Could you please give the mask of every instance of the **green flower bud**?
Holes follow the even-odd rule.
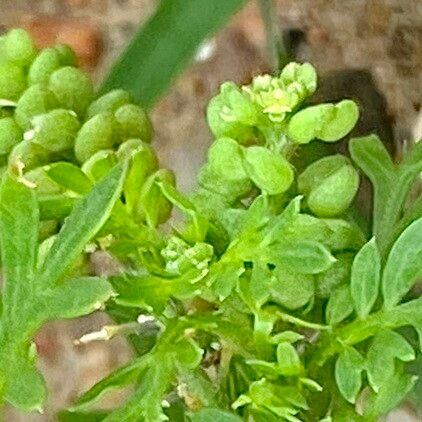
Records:
[[[346,157],[339,155],[334,155],[319,160],[307,167],[303,173],[298,178],[298,190],[307,197],[307,203],[312,212],[316,215],[322,217],[332,217],[342,214],[349,206],[356,194],[359,186],[359,177],[357,172]]]
[[[126,91],[121,89],[117,89],[111,91],[104,95],[98,98],[89,105],[87,112],[87,118],[90,118],[99,113],[104,112],[109,112],[113,113],[120,107],[131,102],[131,98],[130,94]]]
[[[288,161],[280,154],[276,154],[264,147],[257,146],[253,146],[246,149],[244,155],[244,165],[246,170],[254,184],[263,191],[271,195],[274,195],[282,193],[289,189],[294,179],[294,172],[292,167]]]
[[[49,111],[57,107],[57,100],[52,92],[41,84],[36,84],[28,88],[19,99],[15,111],[15,117],[16,121],[23,130],[29,130],[33,128],[32,119],[36,116],[47,113]]]
[[[38,117],[34,118],[34,126],[36,134],[32,141],[42,146],[47,150],[54,152],[59,152],[71,149],[74,145],[74,141],[80,127],[79,121],[73,112],[61,109],[57,109]]]
[[[28,140],[24,140],[15,146],[11,152],[9,156],[8,162],[9,166],[18,168],[23,167],[25,171],[28,171],[46,164],[49,162],[50,158],[49,152],[40,146],[35,144]]]
[[[75,156],[80,163],[84,162],[97,152],[103,150],[112,149],[116,141],[116,122],[112,114],[105,112],[96,115],[86,122],[84,123],[77,136],[75,142]]]
[[[79,69],[70,66],[66,66],[59,69],[52,73],[49,82],[49,87],[56,96],[60,105],[64,108],[75,111],[79,116],[83,116],[94,95],[93,87],[91,82],[84,72]]]
[[[39,83],[47,84],[52,73],[60,67],[60,58],[59,54],[55,48],[48,48],[41,51],[35,59],[29,68],[28,79],[30,85]]]
[[[13,64],[9,63],[0,63],[0,98],[9,100],[14,101],[18,99],[22,93],[26,88],[26,79],[23,70],[17,66]]]
[[[175,186],[175,177],[172,171],[165,169],[160,169],[148,178],[142,187],[140,194],[140,200],[138,203],[139,208],[135,209],[135,219],[138,221],[146,220],[151,227],[155,227],[167,221],[171,214],[172,205],[168,199],[163,194],[159,185],[161,183]]]
[[[315,69],[311,64],[307,63],[300,64],[293,62],[291,62],[284,67],[280,75],[280,78],[284,85],[287,86],[293,84],[300,84],[304,91],[306,96],[310,96],[315,92],[317,85],[317,75]]]
[[[115,152],[111,150],[101,150],[93,155],[83,164],[81,168],[84,173],[93,181],[97,181],[104,177],[117,163],[117,157]]]
[[[153,130],[150,120],[146,112],[139,106],[132,104],[127,104],[118,108],[115,113],[115,117],[119,127],[119,135],[123,141],[132,138],[139,138],[145,142],[149,142],[152,140]]]
[[[22,67],[29,66],[36,54],[36,49],[31,37],[25,30],[21,29],[13,29],[8,32],[5,38],[4,51],[9,61],[10,61]]]
[[[22,141],[23,135],[21,128],[17,124],[13,118],[9,117],[4,118],[0,119],[0,155],[9,154],[15,145]]]
[[[77,62],[77,58],[75,53],[71,47],[65,44],[59,44],[54,46],[54,48],[57,52],[59,55],[59,61],[62,66],[76,66]]]
[[[290,120],[288,126],[288,133],[293,142],[301,144],[307,143],[316,138],[328,142],[334,142],[346,136],[354,127],[359,117],[359,110],[356,104],[350,100],[344,100],[336,104],[322,104],[305,108],[294,115]]]
[[[31,182],[36,186],[36,190],[37,194],[57,194],[63,192],[60,186],[50,178],[43,167],[39,167],[25,173],[25,179]]]

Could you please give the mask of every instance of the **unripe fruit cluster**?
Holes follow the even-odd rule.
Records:
[[[0,157],[3,165],[14,165],[19,162],[19,166],[25,172],[54,161],[69,161],[82,165],[96,155],[103,157],[103,150],[114,151],[123,143],[129,139],[137,139],[148,144],[152,137],[152,126],[146,113],[142,108],[132,103],[130,95],[125,90],[114,90],[96,99],[93,86],[87,75],[76,66],[76,56],[68,46],[60,45],[38,51],[28,33],[20,29],[14,29],[0,38]]]

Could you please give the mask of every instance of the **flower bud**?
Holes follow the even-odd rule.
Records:
[[[25,75],[22,69],[14,64],[8,63],[0,63],[0,98],[10,100],[15,102],[26,89],[26,80]]]

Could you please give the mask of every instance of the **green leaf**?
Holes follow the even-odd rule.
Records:
[[[377,394],[372,394],[367,401],[364,416],[369,420],[376,420],[381,416],[386,414],[400,404],[411,390],[417,381],[417,377],[406,374],[396,374],[388,380],[388,382],[383,385]]]
[[[245,4],[245,0],[227,0],[218,4],[207,0],[174,0],[161,2],[155,14],[140,30],[102,85],[102,93],[114,88],[123,88],[129,91],[138,102],[147,107],[151,107],[160,94],[164,92],[173,80],[184,68],[194,55],[203,40],[217,30],[237,11]]]
[[[295,348],[291,343],[285,342],[280,342],[277,347],[277,358],[278,366],[280,373],[286,376],[291,376],[298,375],[302,370],[302,366],[297,352]]]
[[[274,276],[270,284],[267,289],[271,294],[271,300],[288,309],[292,310],[297,309],[307,304],[313,297],[315,289],[314,282],[314,277],[310,274],[293,273],[290,271],[286,271],[277,267],[274,271]],[[263,284],[263,280],[261,280],[261,284]]]
[[[38,226],[39,212],[34,193],[32,190],[10,176],[7,176],[0,187],[0,229],[1,259],[5,281],[2,291],[3,303],[2,324],[7,326],[11,329],[18,329],[20,322],[18,315],[20,306],[32,296],[35,286],[34,272],[37,258],[38,244]]]
[[[331,293],[326,309],[326,319],[328,324],[333,325],[337,324],[342,321],[347,317],[353,312],[353,301],[351,295],[350,289],[348,285],[343,285],[338,287]]]
[[[271,195],[279,194],[284,192],[289,188],[293,181],[294,177],[294,173],[292,168],[288,161],[281,155],[275,154],[266,148],[259,146],[253,146],[248,148],[244,152],[244,166],[251,179],[256,186],[265,192]]]
[[[285,243],[282,242],[274,245],[270,248],[270,262],[300,274],[315,274],[327,270],[336,260],[324,246],[317,242],[305,240],[304,241],[300,241]]]
[[[69,319],[88,314],[100,308],[112,295],[113,291],[110,284],[105,280],[98,277],[84,277],[80,278],[67,280],[54,288],[46,291],[43,297],[45,304],[46,313],[49,319],[53,319],[64,318]]]
[[[378,296],[381,266],[381,258],[374,238],[372,238],[358,253],[353,261],[351,275],[351,285],[350,287],[355,309],[359,317],[362,319],[366,318],[370,312]]]
[[[37,284],[45,286],[52,286],[60,280],[80,253],[85,245],[102,226],[109,216],[114,205],[121,191],[124,177],[124,168],[121,166],[117,166],[110,173],[95,186],[89,194],[77,203],[71,214],[67,219],[46,257],[43,265],[37,276]]]
[[[208,408],[204,408],[197,412],[192,415],[191,420],[193,422],[241,422],[242,420],[240,417],[232,413],[219,409]]]
[[[82,410],[97,402],[107,393],[124,387],[134,382],[138,379],[148,363],[148,355],[136,359],[127,365],[118,369],[100,381],[92,387],[80,397],[71,409],[73,411],[78,410]]]
[[[413,286],[422,274],[422,217],[411,224],[400,236],[392,248],[387,260],[384,271],[382,282],[382,289],[385,307],[390,308],[399,303],[403,297]]]
[[[354,348],[348,347],[339,356],[335,365],[335,377],[338,388],[344,398],[349,402],[353,404],[355,402],[362,385],[362,379],[361,374],[364,368],[364,359]]]
[[[378,393],[384,384],[388,384],[393,377],[395,372],[395,358],[404,362],[408,362],[415,359],[415,353],[411,345],[399,334],[393,331],[385,330],[377,334],[374,338],[367,354],[367,370],[369,383],[374,391]]]
[[[307,143],[316,138],[320,139],[327,142],[334,142],[346,136],[354,127],[359,117],[359,111],[356,103],[350,100],[343,100],[336,104],[322,104],[305,108],[293,115],[288,124],[288,132],[291,139],[296,143],[302,144]]]
[[[77,166],[67,162],[57,162],[45,167],[45,169],[49,177],[59,185],[65,188],[65,189],[81,195],[83,195],[87,193],[91,190],[92,186],[91,182],[84,172]]]
[[[103,421],[106,416],[107,416],[109,412],[103,411],[82,412],[62,411],[57,414],[58,422],[98,422]]]

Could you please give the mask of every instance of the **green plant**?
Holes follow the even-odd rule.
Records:
[[[48,319],[81,315],[102,305],[117,324],[81,339],[105,339],[125,333],[138,356],[87,391],[70,410],[60,413],[60,420],[149,421],[326,421],[374,421],[401,403],[417,379],[407,373],[405,363],[414,360],[421,347],[414,337],[422,338],[422,300],[409,293],[422,273],[422,202],[409,192],[422,169],[422,143],[416,144],[397,165],[393,161],[376,135],[350,140],[350,158],[337,154],[305,162],[310,142],[335,142],[345,137],[357,122],[359,111],[353,100],[309,106],[305,103],[317,87],[316,73],[312,65],[291,63],[276,76],[257,76],[248,87],[226,83],[208,105],[207,120],[216,139],[199,174],[196,192],[189,197],[177,190],[173,173],[161,168],[149,144],[151,129],[144,111],[129,103],[129,95],[119,89],[96,99],[84,76],[59,54],[40,52],[37,58],[26,33],[10,32],[2,42],[6,65],[38,82],[27,89],[20,76],[15,79],[16,90],[10,92],[9,72],[0,83],[5,124],[9,131],[4,138],[5,172],[0,193],[0,242],[5,280],[0,324],[0,378],[4,400],[26,410],[41,408],[45,394],[41,378],[34,368],[35,350],[29,343],[37,329]],[[103,248],[122,262],[121,273],[106,280],[88,278],[82,261],[85,243],[91,242],[90,249]],[[374,184],[374,209],[371,234],[365,234],[353,218],[358,211],[354,200],[359,184],[358,166]],[[133,384],[133,392],[122,406],[106,413],[89,410],[106,392]],[[38,220],[55,223],[48,233],[38,228]],[[8,56],[7,43],[14,42],[16,56]],[[171,218],[172,207],[179,209],[179,218]],[[36,63],[43,63],[41,71],[32,70]],[[22,141],[18,131],[26,131],[26,139]]]

